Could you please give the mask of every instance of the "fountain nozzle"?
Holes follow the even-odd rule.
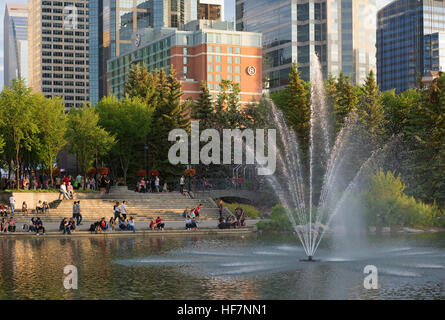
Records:
[[[302,259],[299,261],[306,262],[316,262],[320,260],[313,259],[313,256],[308,256],[307,259]]]

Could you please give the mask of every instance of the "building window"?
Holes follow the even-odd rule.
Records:
[[[241,70],[240,66],[236,66],[235,69],[235,73],[241,73]]]
[[[229,65],[228,67],[227,65],[227,72],[229,73],[233,73],[233,66]]]
[[[227,63],[232,64],[233,62],[233,58],[234,57],[230,56],[228,57],[227,58]]]
[[[236,83],[240,83],[241,82],[241,78],[240,75],[236,75],[235,77],[235,81]]]
[[[218,72],[221,72],[221,65],[216,65],[215,69],[217,73]]]
[[[183,63],[186,64],[188,63],[188,58],[186,57],[183,58]]]
[[[216,56],[216,61],[217,63],[221,63],[221,56]]]
[[[235,57],[235,63],[237,64],[241,64],[241,58],[239,57]]]
[[[221,80],[221,76],[222,75],[218,74],[216,76],[216,82],[220,82]]]
[[[233,48],[232,47],[228,47],[228,53],[231,54],[233,53]]]
[[[184,69],[184,74],[187,74],[188,72],[188,67],[186,66],[184,66],[183,71]]]
[[[217,53],[221,53],[221,48],[222,47],[218,46],[217,45],[215,53],[216,52]]]
[[[240,49],[238,46],[236,49],[235,47],[235,52],[236,54],[240,54],[241,52],[240,53]]]
[[[214,65],[210,64],[208,66],[208,72],[213,72],[213,66]]]
[[[208,55],[208,62],[213,62],[213,56],[212,55]]]
[[[213,46],[208,46],[208,52],[213,52]]]
[[[209,74],[208,76],[208,80],[209,82],[213,82],[213,74]]]

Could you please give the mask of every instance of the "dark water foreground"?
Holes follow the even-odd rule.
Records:
[[[170,237],[154,237],[51,239],[36,238],[19,240],[9,239],[0,239],[0,299],[259,299],[445,299],[445,233],[430,234],[371,236],[364,247],[338,250],[327,238],[317,253],[318,263],[299,262],[304,256],[304,251],[293,236],[273,235],[196,236]],[[67,264],[78,267],[78,290],[65,290],[63,283],[63,269]],[[364,288],[364,267],[373,264],[378,270],[378,290],[368,290]]]

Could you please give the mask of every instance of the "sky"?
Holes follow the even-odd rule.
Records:
[[[0,0],[0,88],[3,88],[3,72],[4,68],[3,55],[3,40],[4,34],[3,30],[4,24],[3,22],[4,18],[4,11],[6,3],[17,3],[26,4],[28,0]],[[226,15],[225,19],[228,21],[233,21],[235,14],[235,0],[225,0],[225,15]],[[377,0],[377,7],[380,8],[392,1],[390,0]]]

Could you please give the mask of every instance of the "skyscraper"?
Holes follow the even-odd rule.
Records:
[[[325,77],[329,73],[337,76],[340,71],[351,76],[352,83],[362,83],[369,71],[375,69],[376,61],[375,37],[376,25],[375,17],[376,13],[376,0],[327,0],[323,1],[315,0],[302,1],[298,0],[236,0],[236,12],[237,30],[263,33],[263,66],[264,86],[273,90],[278,90],[288,84],[288,76],[292,62],[296,60],[303,80],[310,80],[310,69],[313,52],[317,54],[321,62]]]
[[[4,85],[9,86],[13,79],[20,77],[27,81],[28,77],[28,37],[27,32],[28,22],[28,10],[26,5],[16,4],[6,4],[6,7],[4,21]]]
[[[66,107],[80,106],[89,100],[89,63],[88,54],[89,50],[88,27],[88,0],[72,0],[68,2],[45,0],[29,0],[28,4],[29,14],[28,24],[29,28],[28,37],[29,43],[28,60],[29,66],[28,71],[30,87],[35,91],[41,91],[47,97],[61,96]]]
[[[149,27],[159,28],[164,27],[178,27],[190,21],[197,19],[198,9],[198,0],[89,0],[90,6],[90,101],[95,104],[108,92],[106,75],[107,71],[107,61],[120,55],[131,48],[132,44],[132,34],[138,30]]]
[[[445,71],[445,1],[441,0],[396,0],[378,11],[377,46],[377,80],[382,91],[396,89],[396,92],[402,92],[410,88],[416,87],[418,77],[431,71]]]

